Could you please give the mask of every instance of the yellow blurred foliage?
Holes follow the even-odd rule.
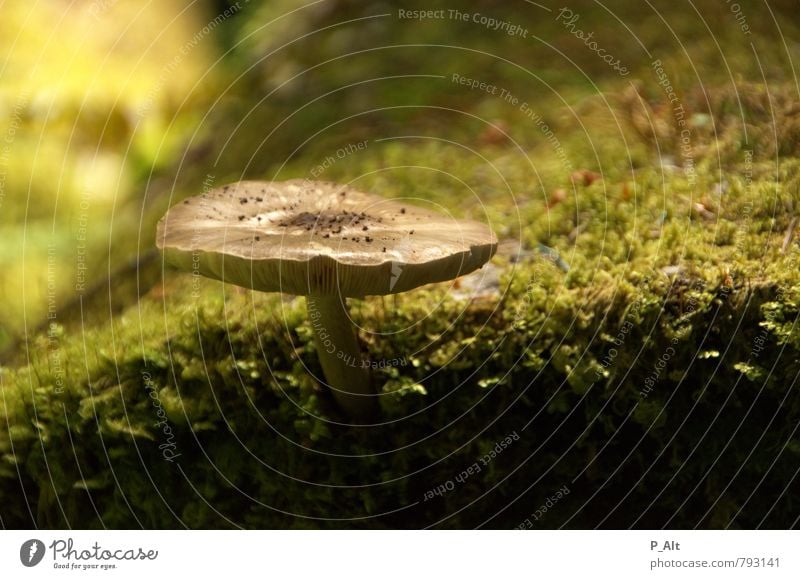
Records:
[[[221,22],[193,5],[176,1],[140,2],[131,0],[53,1],[34,3],[14,2],[3,4],[0,22],[0,226],[7,237],[0,245],[0,266],[6,274],[0,278],[0,301],[11,305],[0,316],[0,347],[10,334],[20,334],[24,317],[39,323],[46,313],[48,301],[67,302],[74,294],[77,248],[85,239],[91,250],[86,258],[98,275],[104,271],[114,208],[137,192],[137,183],[153,169],[171,163],[203,107],[198,105],[214,94],[215,70],[209,70],[215,54],[213,31]]]

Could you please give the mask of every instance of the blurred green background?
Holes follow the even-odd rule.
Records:
[[[450,81],[454,73],[495,85],[527,103],[557,132],[572,157],[596,158],[593,169],[625,169],[630,160],[601,157],[607,140],[620,145],[627,120],[647,122],[616,107],[641,77],[654,87],[653,58],[663,60],[677,92],[698,105],[694,113],[709,114],[716,92],[749,91],[748,83],[796,83],[790,58],[796,54],[796,2],[742,3],[738,14],[722,2],[677,3],[655,9],[645,4],[607,6],[585,1],[571,5],[581,25],[632,72],[623,78],[557,21],[558,7],[483,1],[459,9],[523,27],[527,38],[492,30],[469,19],[399,19],[397,9],[455,9],[459,6],[416,3],[389,4],[328,0],[321,2],[132,2],[124,0],[5,5],[0,31],[3,58],[0,92],[0,135],[4,136],[0,168],[0,223],[4,232],[0,253],[0,301],[0,349],[12,357],[55,308],[59,324],[75,321],[76,300],[90,296],[83,315],[102,319],[135,300],[159,277],[143,272],[138,283],[128,284],[132,265],[153,247],[154,222],[172,202],[199,192],[208,176],[217,184],[242,178],[277,178],[304,176],[340,145],[372,139],[369,159],[349,158],[327,177],[348,174],[347,163],[390,164],[400,135],[419,135],[473,145],[492,160],[513,158],[515,151],[486,121],[496,122],[524,150],[537,152],[517,194],[545,200],[551,186],[563,186],[565,169],[543,132],[534,130],[515,106]],[[356,169],[362,185],[391,190],[397,171],[369,174],[369,166]],[[624,154],[637,163],[653,163],[653,151],[626,139]],[[436,167],[445,168],[456,147],[440,147]],[[430,172],[417,177],[436,183]],[[420,139],[413,146],[436,145]]]

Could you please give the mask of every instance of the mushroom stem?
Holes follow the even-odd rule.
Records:
[[[357,337],[346,308],[345,297],[335,296],[306,296],[307,307],[314,335],[314,342],[327,384],[331,388],[333,396],[344,411],[353,418],[366,418],[374,413],[377,407],[376,398],[371,384],[369,366],[362,356]]]

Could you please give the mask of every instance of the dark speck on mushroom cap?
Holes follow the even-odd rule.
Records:
[[[347,295],[364,295],[405,291],[408,285],[441,281],[469,273],[490,259],[496,249],[497,239],[486,225],[471,221],[457,220],[451,216],[366,193],[335,183],[294,180],[283,182],[238,182],[191,198],[171,208],[158,224],[157,244],[173,263],[188,270],[193,255],[199,254],[209,277],[223,278],[220,268],[225,268],[226,281],[271,292],[273,282],[255,280],[253,273],[271,271],[270,275],[288,275],[290,270],[321,275],[322,281],[307,280],[311,289],[321,287],[327,292],[334,284]],[[379,277],[390,275],[393,264],[409,267],[404,283],[393,282],[392,292],[380,290],[386,283],[354,280],[363,273]],[[250,271],[229,274],[233,262]],[[329,279],[333,267],[339,280]]]

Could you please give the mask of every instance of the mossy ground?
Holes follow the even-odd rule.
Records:
[[[352,51],[387,33],[396,44],[451,41],[470,33],[469,50],[489,50],[505,60],[456,49],[397,51],[399,61],[370,53],[354,58],[345,70],[323,67],[264,107],[242,89],[188,150],[196,155],[188,168],[176,161],[150,181],[147,198],[123,203],[122,234],[106,259],[152,250],[152,226],[166,208],[211,180],[313,178],[312,169],[333,157],[318,176],[393,197],[415,197],[439,204],[455,215],[489,222],[502,242],[492,263],[468,278],[393,297],[353,300],[350,309],[372,361],[401,361],[375,370],[385,425],[351,428],[314,377],[320,375],[303,298],[258,294],[168,270],[156,259],[125,270],[65,311],[39,335],[18,343],[1,375],[0,487],[2,526],[87,527],[518,527],[565,484],[570,492],[533,527],[788,527],[796,524],[800,509],[792,484],[800,467],[798,376],[800,372],[800,245],[792,235],[800,200],[800,127],[796,86],[787,79],[786,52],[765,20],[752,18],[762,62],[754,62],[736,29],[724,29],[717,54],[709,37],[688,42],[693,61],[702,63],[700,82],[682,51],[665,40],[656,15],[648,15],[636,32],[664,63],[692,136],[688,159],[671,102],[639,49],[605,34],[608,50],[634,64],[638,82],[617,76],[551,22],[523,20],[534,34],[557,37],[586,74],[537,64],[546,49],[455,23],[377,24],[346,42],[332,31],[322,33],[314,52],[290,47],[280,61],[288,71],[316,62],[343,42]],[[375,82],[286,116],[304,90],[314,94],[398,70],[443,77]],[[451,82],[453,72],[505,87],[520,100],[516,104]],[[664,14],[678,34],[693,40],[701,23],[672,12]],[[224,147],[212,134],[244,113],[253,117]],[[265,50],[253,36],[232,55],[232,68]],[[715,63],[722,53],[750,81],[734,81]],[[373,107],[380,110],[328,128],[304,145],[325,124]],[[581,5],[582,22],[602,29],[603,15]],[[365,149],[338,158],[336,150],[365,140]],[[255,71],[243,81],[249,89],[264,82]],[[357,17],[365,9],[343,1],[345,13]],[[310,21],[284,21],[295,35]],[[496,445],[514,432],[519,437],[497,453]],[[255,27],[255,18],[240,25],[242,38]],[[481,472],[456,479],[477,462]]]

